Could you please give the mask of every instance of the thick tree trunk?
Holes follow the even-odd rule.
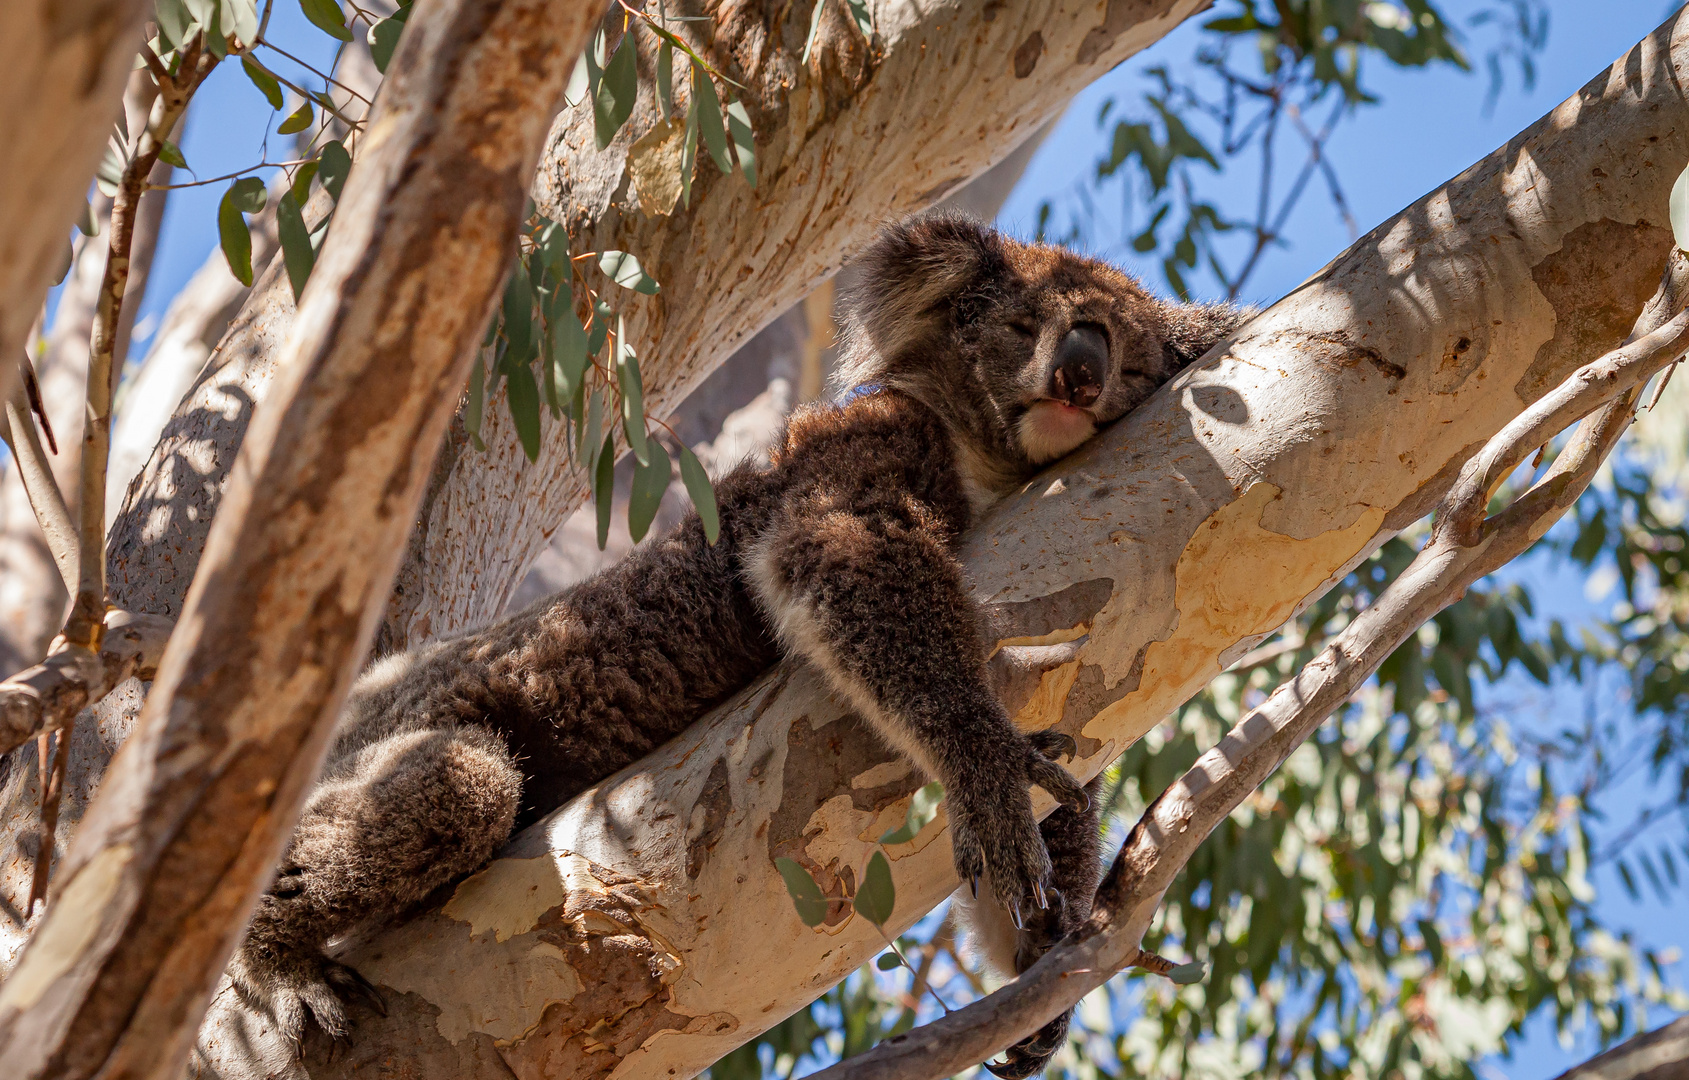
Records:
[[[141,0],[10,0],[0,6],[0,40],[6,43],[7,61],[0,72],[0,141],[10,160],[23,166],[0,170],[0,358],[0,401],[8,397],[17,377],[14,360],[22,350],[56,271],[62,267],[70,233],[99,160],[120,114],[120,100],[141,40],[141,24],[154,7]]]
[[[513,252],[527,182],[570,66],[583,43],[595,8],[550,0],[432,0],[410,21],[309,287],[282,351],[272,396],[246,444],[196,581],[123,761],[102,789],[57,878],[49,910],[0,993],[0,1059],[19,1077],[179,1076],[215,982],[289,833],[330,738],[338,706],[368,644],[434,454]]]
[[[1056,642],[1089,635],[1075,660],[1048,674],[1016,718],[1026,728],[1060,727],[1078,741],[1077,773],[1092,774],[1394,533],[1427,512],[1482,443],[1572,370],[1622,341],[1654,287],[1671,242],[1667,195],[1689,156],[1681,72],[1689,63],[1689,18],[1677,17],[1542,121],[1367,236],[1147,404],[994,512],[967,545],[977,595],[1000,608],[1005,642]],[[357,945],[347,959],[386,990],[388,1016],[362,1015],[355,1047],[330,1063],[325,1045],[309,1045],[301,1063],[225,997],[200,1043],[219,1076],[350,1077],[369,1064],[419,1077],[687,1077],[804,1004],[885,947],[880,933],[843,903],[881,833],[898,822],[921,781],[805,669],[787,664],[635,767],[609,779],[516,839],[499,860],[455,888],[438,908]],[[891,848],[898,933],[956,888],[943,815],[912,842]],[[802,926],[773,865],[779,856],[798,859],[839,903],[819,928]]]

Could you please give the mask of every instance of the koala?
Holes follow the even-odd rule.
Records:
[[[934,213],[885,228],[865,256],[862,287],[846,306],[842,404],[807,407],[793,414],[767,465],[747,461],[716,481],[721,535],[711,546],[696,514],[598,575],[498,622],[376,661],[351,690],[326,763],[278,871],[228,969],[235,986],[297,1042],[308,1015],[336,1039],[348,1034],[344,994],[380,999],[358,974],[324,954],[326,943],[362,924],[399,915],[440,887],[477,869],[516,831],[647,754],[786,656],[810,662],[888,744],[945,787],[956,870],[984,952],[1004,976],[1018,973],[1085,918],[1099,877],[1097,800],[1055,760],[1064,738],[1019,733],[991,688],[987,634],[956,553],[959,539],[985,508],[1129,410],[1239,324],[1236,308],[1166,304],[1113,267],[1054,247],[1016,242],[963,217]],[[998,1075],[1023,1078],[1040,1069],[1066,1033],[1065,1017],[1014,1049]],[[1061,804],[1040,827],[1028,791],[1036,784]]]

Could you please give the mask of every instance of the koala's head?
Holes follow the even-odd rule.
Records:
[[[845,351],[839,378],[846,385],[874,383],[902,390],[938,411],[1004,481],[1014,481],[1080,446],[1102,425],[1125,414],[1213,342],[1192,340],[1186,309],[1155,299],[1129,276],[1105,263],[1048,245],[1020,243],[963,216],[937,212],[909,219],[883,231],[861,261],[862,283],[845,304]]]

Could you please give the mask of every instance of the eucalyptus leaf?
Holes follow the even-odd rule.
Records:
[[[480,435],[482,427],[485,393],[484,380],[485,382],[484,365],[480,357],[476,357],[472,366],[468,395],[468,400],[465,410],[465,428],[477,450],[485,451],[485,446]]]
[[[882,851],[876,850],[870,858],[861,883],[858,887],[853,902],[854,910],[877,926],[883,927],[892,915],[895,902],[895,891],[889,869],[889,863]]]
[[[706,471],[691,449],[682,444],[679,448],[681,478],[700,518],[707,542],[713,546],[718,540],[720,531],[719,510],[713,489]]]
[[[158,158],[170,165],[179,168],[187,168],[187,164],[179,148],[169,140],[161,140]]]
[[[815,43],[818,37],[819,26],[823,13],[824,5],[828,0],[816,0],[811,13],[811,17],[800,62],[807,67]]]
[[[98,236],[100,232],[100,222],[94,215],[92,205],[86,201],[78,216],[76,223],[78,230],[84,235],[90,237]]]
[[[251,83],[261,92],[273,109],[278,110],[284,106],[285,102],[278,80],[269,72],[261,67],[249,57],[243,56],[241,63],[242,69]]]
[[[195,18],[182,0],[155,0],[154,7],[160,41],[166,51],[173,50],[187,38],[195,24]]]
[[[895,952],[889,951],[880,955],[876,961],[876,968],[881,971],[890,971],[895,970],[903,966],[902,958]]]
[[[507,385],[507,405],[525,455],[531,463],[536,461],[539,452],[541,426],[539,393],[531,363],[522,361],[514,349],[506,354],[503,366]]]
[[[936,817],[937,809],[944,796],[944,788],[940,782],[934,781],[920,788],[913,796],[903,825],[882,835],[879,842],[883,844],[909,843]]]
[[[638,464],[635,469],[628,508],[628,526],[633,543],[638,543],[649,530],[671,479],[671,460],[662,444],[655,438],[648,441],[651,460],[649,464]]]
[[[728,129],[741,170],[750,185],[755,188],[757,181],[754,136],[747,111],[742,102],[734,101],[726,109]]]
[[[606,303],[601,300],[595,302],[591,324],[588,329],[588,357],[597,356],[604,345],[614,312]]]
[[[352,165],[350,154],[340,140],[332,140],[324,145],[318,157],[319,167],[318,174],[323,187],[337,203]]]
[[[672,90],[673,46],[666,38],[659,46],[656,70],[656,95],[663,119],[668,120],[673,113]]]
[[[574,397],[582,379],[589,358],[587,335],[573,309],[572,290],[565,284],[559,286],[552,298],[547,317],[551,334],[551,364],[561,399]]]
[[[619,285],[630,290],[649,295],[657,293],[660,289],[659,283],[645,272],[636,256],[628,252],[616,250],[608,250],[601,253],[599,261],[601,270]]]
[[[689,105],[684,128],[680,169],[682,204],[689,209],[691,188],[696,165],[697,148],[699,140],[698,109],[695,97]]]
[[[722,173],[729,174],[733,171],[719,98],[710,77],[699,68],[694,67],[692,109],[697,112],[699,131],[705,146]]]
[[[277,129],[278,134],[292,134],[302,131],[311,126],[314,119],[314,111],[309,100],[302,102],[296,110],[284,119]]]
[[[845,0],[848,9],[859,30],[863,35],[865,39],[872,40],[874,30],[871,13],[868,6],[867,0]]]
[[[783,880],[800,920],[807,926],[812,928],[821,924],[826,918],[830,904],[811,874],[800,864],[791,858],[779,857],[773,861]]]
[[[599,150],[607,148],[619,129],[632,113],[637,95],[637,55],[632,29],[624,33],[614,54],[604,69],[594,96],[595,136]]]
[[[254,0],[219,0],[219,28],[224,35],[232,35],[245,45],[251,45],[256,39],[259,28],[258,12]]]
[[[612,500],[614,481],[614,465],[615,455],[612,435],[607,435],[598,454],[593,476],[593,490],[596,508],[597,540],[599,550],[603,551],[607,543],[612,513]]]
[[[308,199],[311,180],[316,176],[320,164],[316,161],[307,161],[300,165],[295,171],[290,190],[293,197],[298,206],[303,207]]]
[[[251,286],[253,281],[251,262],[251,240],[249,227],[236,201],[236,188],[231,186],[220,201],[218,212],[218,225],[220,245],[232,273],[243,285]]]
[[[236,179],[232,184],[227,197],[232,198],[235,206],[244,214],[257,214],[263,210],[267,202],[267,194],[264,182],[254,175]]]
[[[300,6],[307,19],[330,36],[342,41],[352,41],[352,35],[345,22],[344,15],[339,6],[334,0],[300,0]]]
[[[621,415],[630,450],[641,465],[648,465],[652,459],[645,428],[642,397],[642,381],[637,359],[626,341],[624,318],[618,315],[615,339],[614,364],[621,393]]]
[[[276,215],[278,235],[286,269],[296,303],[300,297],[314,267],[315,254],[311,242],[310,235],[294,192],[290,190],[284,192],[278,200]]]
[[[1201,963],[1187,963],[1178,966],[1169,971],[1167,977],[1174,983],[1178,985],[1190,985],[1202,981],[1206,971],[1206,966]]]
[[[532,292],[525,264],[518,258],[507,280],[502,302],[502,312],[506,337],[510,345],[510,352],[520,360],[525,357],[531,357],[534,340],[532,313]]]
[[[58,265],[49,282],[50,286],[56,286],[63,282],[69,271],[73,261],[75,250],[70,238],[66,235]]]
[[[589,63],[587,55],[583,50],[583,55],[577,60],[565,88],[564,95],[566,103],[571,107],[578,107],[587,97],[589,90],[588,69]]]
[[[393,16],[380,20],[370,27],[367,36],[371,58],[378,71],[385,74],[402,33],[406,21],[412,8],[408,7],[399,7]]]

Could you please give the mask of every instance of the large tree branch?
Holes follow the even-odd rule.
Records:
[[[153,6],[143,0],[87,0],[78,4],[55,0],[17,0],[0,5],[0,41],[6,42],[8,60],[0,74],[0,142],[12,160],[29,166],[0,171],[0,358],[0,402],[8,399],[17,377],[11,360],[20,354],[56,271],[62,264],[70,230],[111,131],[140,37],[141,25]]]
[[[66,861],[49,910],[0,993],[0,1058],[14,1076],[180,1075],[211,991],[260,889],[266,883],[328,744],[336,711],[366,648],[433,455],[511,256],[525,188],[567,72],[584,39],[590,8],[547,0],[431,0],[409,23],[281,359],[282,373],[240,456],[240,465],[150,697],[117,770],[107,779]]]
[[[1689,257],[1673,251],[1657,300],[1640,316],[1632,342],[1582,369],[1489,440],[1439,507],[1437,529],[1413,562],[1309,663],[1256,708],[1149,805],[1126,839],[1100,889],[1089,922],[1006,988],[934,1022],[816,1074],[816,1080],[940,1080],[1029,1036],[1121,970],[1141,961],[1140,944],[1167,888],[1206,837],[1248,797],[1422,625],[1461,596],[1470,585],[1520,555],[1539,539],[1583,493],[1633,418],[1634,389],[1689,348],[1689,313],[1678,310],[1689,297]],[[1500,462],[1505,472],[1573,419],[1582,423],[1550,469],[1507,508],[1491,516],[1461,521],[1471,491]]]
[[[1689,63],[1689,23],[1673,20],[1537,125],[1378,228],[1137,411],[993,512],[965,548],[977,596],[1000,607],[1006,642],[1043,645],[1087,636],[1076,658],[1044,676],[1016,721],[1027,728],[1058,727],[1078,740],[1077,774],[1088,777],[1402,528],[1430,512],[1485,442],[1584,363],[1621,343],[1653,291],[1672,241],[1666,213],[1671,183],[1689,157],[1678,67]],[[357,1046],[331,1063],[320,1045],[298,1064],[226,996],[203,1033],[201,1047],[222,1076],[345,1076],[376,1062],[423,1077],[598,1075],[684,1079],[810,1000],[884,947],[882,936],[844,903],[878,836],[900,820],[921,781],[805,669],[787,664],[633,768],[608,779],[523,836],[437,908],[355,947],[348,960],[387,989],[389,1016],[361,1016]],[[942,815],[911,843],[890,850],[899,906],[886,931],[896,933],[946,897],[956,884]],[[792,909],[773,860],[796,858],[838,902],[822,926],[806,929]]]
[[[1561,1075],[1555,1080],[1686,1080],[1689,1076],[1689,1016],[1685,1016],[1654,1031],[1635,1036]]]

